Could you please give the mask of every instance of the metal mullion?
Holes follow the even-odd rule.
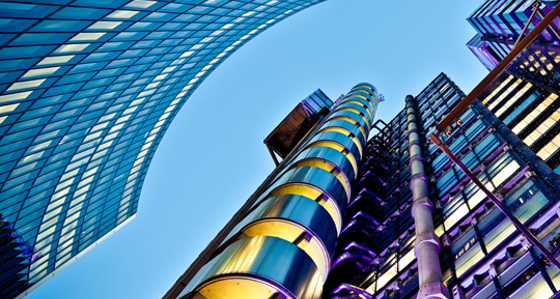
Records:
[[[555,294],[558,292],[546,270],[540,262],[533,248],[531,247],[532,248],[528,248],[528,250],[532,258],[534,263],[539,271],[540,271],[543,278],[551,289]]]
[[[551,261],[554,265],[560,269],[560,263],[536,238],[507,208],[493,193],[489,191],[483,183],[460,161],[435,134],[431,134],[429,138],[436,145],[452,160],[454,164],[460,168],[487,196],[506,216],[521,233]],[[556,7],[560,9],[560,6]]]

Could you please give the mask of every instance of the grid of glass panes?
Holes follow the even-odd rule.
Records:
[[[488,69],[493,69],[513,48],[516,40],[527,23],[528,31],[532,30],[539,21],[552,10],[555,5],[553,2],[547,2],[539,3],[538,10],[532,21],[528,23],[533,11],[533,1],[524,0],[520,1],[509,1],[487,0],[467,19],[477,32],[477,36],[469,42],[469,46],[473,52]],[[558,77],[560,70],[560,57],[557,48],[545,46],[551,44],[559,44],[560,33],[555,26],[550,26],[544,30],[542,34],[516,59],[510,68],[511,72],[516,72],[521,68],[520,74],[526,75],[529,70],[532,78],[543,76],[553,80]],[[543,83],[548,80],[539,80]]]
[[[496,89],[483,100],[483,103],[503,121],[526,144],[551,167],[556,167],[560,157],[558,149],[560,148],[560,113],[558,95],[555,94],[509,75]]]
[[[437,234],[450,242],[441,256],[445,284],[451,287],[459,281],[467,294],[467,298],[489,298],[495,296],[498,291],[487,275],[489,262],[484,266],[481,261],[501,260],[498,266],[499,279],[503,282],[504,292],[512,298],[538,298],[552,294],[552,289],[546,285],[546,279],[553,280],[555,285],[560,284],[560,273],[553,267],[548,267],[545,272],[539,270],[535,271],[536,265],[530,253],[519,245],[521,237],[510,222],[438,148],[432,145],[429,149],[431,166],[427,168],[432,175],[431,198],[441,207],[434,216]],[[516,217],[528,226],[534,224],[533,231],[544,244],[552,244],[551,250],[559,247],[560,220],[553,211],[548,210],[556,199],[544,184],[531,174],[530,170],[515,152],[509,150],[505,142],[475,108],[470,108],[460,118],[463,122],[461,129],[445,140],[449,147],[481,180],[489,189],[502,194],[508,207]],[[370,275],[363,286],[380,298],[391,298],[414,284],[409,284],[416,276],[414,263],[405,271],[399,267],[400,259],[406,259],[401,248],[395,247],[395,236],[404,237],[395,233],[393,237],[384,242],[379,266]],[[417,97],[421,118],[426,136],[432,132],[435,125],[464,95],[451,81],[438,81],[439,77]],[[388,124],[394,129],[390,138],[393,149],[389,152],[395,164],[402,156],[401,149],[406,149],[405,127],[398,126],[403,119],[404,111]],[[394,179],[387,182],[387,191],[395,190],[403,178],[391,172]],[[384,225],[389,226],[396,218],[394,212],[385,215]],[[516,81],[512,77],[497,89],[505,91]],[[507,100],[516,95],[502,96],[499,91],[488,96]],[[519,113],[512,109],[503,114],[518,113],[523,118],[526,112]],[[513,260],[522,258],[523,264],[511,265]],[[523,97],[532,97],[526,92],[515,101],[523,101]],[[521,91],[524,85],[517,86],[511,89]],[[528,278],[522,281],[513,278],[523,276]],[[376,238],[384,239],[380,233]],[[409,233],[414,237],[413,228]],[[536,93],[536,98],[543,98]]]
[[[513,225],[459,169],[442,153],[432,145],[434,175],[437,179],[438,197],[442,203],[443,222],[438,230],[448,236],[450,243],[451,263],[443,269],[444,280],[449,287],[459,280],[467,294],[467,298],[490,298],[497,290],[492,280],[485,276],[488,272],[488,264],[481,266],[487,260],[502,260],[507,259],[505,252],[510,248],[516,247],[519,242],[519,234]],[[476,110],[470,109],[460,117],[463,122],[462,129],[445,139],[448,146],[477,176],[489,190],[500,193],[511,212],[523,223],[529,224],[535,222],[540,213],[551,205],[553,199],[545,185],[537,179],[524,175],[528,168],[514,152],[507,150],[506,144],[501,137]],[[500,272],[503,282],[504,291],[510,295],[525,287],[519,284],[511,285],[504,272]],[[509,249],[510,254],[520,254],[518,250]],[[543,288],[544,279],[539,284],[539,289]],[[520,273],[506,272],[511,275]],[[516,237],[517,241],[512,243]]]
[[[4,1],[0,3],[0,156],[0,212],[4,220],[9,221],[33,250],[32,264],[27,277],[32,284],[37,282],[136,214],[140,190],[151,158],[170,122],[187,99],[208,74],[239,47],[267,28],[290,15],[325,0],[246,0],[240,1],[208,0],[160,1],[134,0],[32,0],[21,3]]]
[[[483,35],[504,36],[518,36],[525,26],[530,15],[522,13],[527,10],[531,10],[531,5],[534,2],[530,0],[518,1],[497,1],[489,0],[484,2],[481,6],[472,13],[468,20],[475,29],[478,32]],[[531,23],[528,29],[532,29],[535,25]]]

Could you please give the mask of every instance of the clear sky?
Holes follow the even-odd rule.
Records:
[[[380,104],[376,117],[389,121],[403,106],[406,94],[416,95],[441,72],[445,72],[467,93],[488,73],[464,45],[476,34],[465,19],[483,1],[417,0],[386,1],[376,0],[329,0],[290,17],[255,38],[235,53],[211,74],[184,106],[169,128],[154,157],[144,183],[136,218],[28,296],[29,299],[148,298],[161,298],[271,171],[274,165],[262,141],[299,101],[320,87],[333,100],[361,81],[372,83],[387,100]]]

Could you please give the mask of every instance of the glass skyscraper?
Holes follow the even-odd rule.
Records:
[[[367,96],[369,86],[375,113],[379,100],[372,85],[359,84],[330,108],[330,113],[315,125],[291,151],[235,216],[167,293],[164,299],[217,298],[303,298],[365,299],[452,298],[457,299],[560,298],[560,270],[557,266],[560,246],[560,135],[559,67],[560,21],[557,17],[529,46],[460,113],[434,143],[428,142],[446,117],[460,106],[467,97],[451,79],[442,73],[416,96],[406,96],[404,109],[388,123],[368,118],[367,103],[358,98]],[[518,42],[553,10],[557,1],[486,0],[468,19],[478,33],[467,45],[490,71],[497,67]],[[334,154],[318,155],[317,142]],[[303,211],[302,200],[312,203]],[[341,110],[345,111],[345,119],[339,118]],[[317,167],[331,174],[322,175]],[[322,250],[313,250],[318,242]]]
[[[499,118],[551,167],[560,173],[560,154],[558,150],[560,143],[559,102],[557,98],[560,93],[560,29],[560,21],[558,17],[507,69],[505,73],[496,81],[497,87],[493,92],[501,93],[504,97],[492,101],[488,98],[488,107]],[[531,31],[557,3],[553,1],[545,1],[537,6],[533,6],[534,1],[498,1],[490,0],[485,2],[467,19],[478,33],[468,44],[469,48],[490,71],[510,52],[525,26]]]
[[[368,298],[483,298],[548,298],[557,293],[559,285],[558,270],[516,230],[512,223],[458,167],[434,144],[427,145],[427,137],[434,129],[434,125],[457,104],[464,95],[448,77],[442,73],[418,95],[409,99],[410,104],[370,140],[369,151],[375,158],[366,163],[361,187],[346,215],[347,230],[339,239],[336,258],[324,291],[336,298],[358,298],[358,294]],[[460,118],[460,129],[442,139],[445,144],[484,184],[491,191],[504,201],[509,211],[533,233],[551,252],[556,252],[560,220],[557,214],[560,196],[559,177],[517,138],[487,107],[491,102],[513,96],[507,89],[500,89],[495,93],[487,95],[482,102],[477,100]],[[424,162],[425,176],[421,180],[428,183],[427,204],[433,214],[434,243],[439,253],[439,260],[432,258],[431,263],[440,270],[426,273],[426,265],[421,265],[423,237],[419,242],[419,205],[415,183],[418,179],[410,161],[419,157],[411,154],[410,113],[413,113],[422,146],[421,158]],[[444,284],[446,290],[438,289],[439,295],[423,292],[427,275]]]
[[[199,85],[219,64],[241,46],[272,25],[293,14],[325,0],[183,0],[179,1],[119,0],[31,0],[29,1],[0,1],[0,228],[0,298],[22,297],[75,260],[134,217],[142,184],[152,157],[163,135],[180,108]]]
[[[516,229],[513,223],[457,165],[437,145],[428,143],[428,137],[443,118],[466,96],[453,81],[442,73],[417,95],[406,97],[406,107],[389,123],[373,119],[379,104],[377,90],[368,84],[359,84],[330,108],[330,113],[315,125],[267,179],[174,286],[164,298],[400,298],[549,298],[560,295],[560,271]],[[507,74],[458,118],[458,129],[442,136],[443,142],[451,151],[507,208],[549,252],[556,254],[560,247],[560,177],[510,129],[504,119],[522,119],[528,116],[510,108],[507,101],[516,101],[521,90],[532,88],[526,84],[518,88],[507,88]]]
[[[443,72],[416,96],[406,96],[404,109],[391,121],[375,120],[375,113],[383,104],[374,85],[361,82],[333,103],[320,89],[299,104],[265,141],[273,157],[283,159],[269,177],[165,295],[165,299],[262,298],[377,298],[559,298],[560,271],[545,253],[557,256],[560,249],[560,87],[560,33],[558,17],[453,123],[453,129],[440,136],[442,144],[428,144],[428,138],[443,119],[467,96]],[[235,50],[274,23],[324,0],[180,0],[176,1],[118,0],[32,0],[0,2],[0,298],[21,298],[57,273],[134,217],[143,180],[154,152],[174,116],[207,75]],[[556,1],[486,0],[468,19],[478,33],[467,45],[490,71],[499,66],[520,39],[536,27],[556,5]],[[546,251],[537,249],[526,233],[514,227],[519,221]],[[486,194],[459,165],[464,164],[491,194]],[[508,211],[502,211],[496,197]]]

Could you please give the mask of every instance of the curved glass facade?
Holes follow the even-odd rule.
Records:
[[[0,257],[0,273],[9,273],[9,278],[0,279],[0,298],[11,298],[28,292],[91,248],[135,215],[144,178],[154,152],[171,121],[188,98],[205,78],[225,59],[241,46],[261,32],[284,18],[324,0],[179,0],[175,1],[121,0],[32,0],[25,3],[4,1],[0,3],[0,216],[7,229],[7,248]]]
[[[213,254],[213,258],[198,270],[188,282],[177,298],[274,298],[312,299],[322,297],[323,285],[329,272],[335,252],[336,242],[341,230],[343,216],[352,194],[352,185],[355,181],[365,145],[365,138],[369,133],[379,100],[375,88],[367,83],[356,85],[345,98],[331,107],[331,111],[292,152],[277,169],[276,174],[265,182],[246,215],[234,227]]]

